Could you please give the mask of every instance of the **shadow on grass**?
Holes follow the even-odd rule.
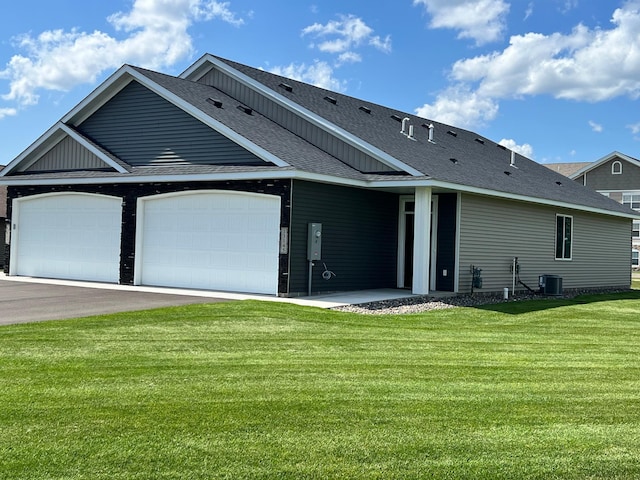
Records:
[[[509,302],[493,304],[478,305],[475,308],[483,310],[492,311],[508,314],[516,315],[567,306],[589,304],[608,301],[625,300],[640,300],[640,290],[628,290],[630,291],[615,293],[591,294],[580,295],[573,298],[544,298],[532,300]]]

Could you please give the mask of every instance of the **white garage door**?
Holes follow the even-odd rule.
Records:
[[[120,198],[88,194],[66,193],[33,196],[15,200],[13,223],[15,224],[11,249],[10,273],[17,275],[52,278],[119,283],[119,273],[121,229],[121,206],[122,202]]]
[[[260,194],[217,191],[202,191],[157,196],[141,199],[138,208],[138,237],[136,245],[136,284],[270,294],[277,294],[280,212],[280,197]]]

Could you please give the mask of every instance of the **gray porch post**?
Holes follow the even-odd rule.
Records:
[[[431,197],[432,193],[430,187],[415,187],[414,238],[413,273],[412,294],[429,294],[429,272],[431,225]]]

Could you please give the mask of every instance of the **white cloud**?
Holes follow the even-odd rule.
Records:
[[[533,147],[529,144],[526,143],[521,145],[518,145],[515,140],[511,139],[502,139],[498,143],[515,152],[521,155],[530,159],[533,159],[534,152],[533,151]]]
[[[0,108],[0,120],[4,118],[5,117],[11,116],[15,116],[17,114],[17,110],[13,108]]]
[[[614,27],[608,30],[600,29],[591,30],[580,24],[568,35],[558,33],[547,35],[532,33],[512,37],[509,46],[503,51],[458,61],[452,66],[452,79],[461,82],[477,82],[480,94],[494,98],[512,98],[530,95],[550,95],[556,98],[597,102],[625,95],[635,99],[640,96],[640,37],[637,33],[640,29],[640,2],[635,1],[615,10],[611,20]]]
[[[352,15],[341,15],[338,20],[334,20],[324,24],[316,23],[305,28],[301,31],[303,36],[310,36],[322,41],[311,46],[323,52],[333,54],[347,54],[354,55],[353,50],[364,45],[372,46],[377,49],[386,53],[391,52],[391,40],[389,35],[382,39],[380,36],[373,35],[373,29],[367,25],[362,19]]]
[[[589,121],[588,123],[592,130],[593,131],[597,133],[601,133],[603,130],[603,126],[593,121]]]
[[[640,121],[639,123],[627,125],[627,127],[632,133],[634,135],[640,134]]]
[[[300,64],[290,64],[287,66],[277,66],[268,70],[272,73],[296,80],[305,82],[323,88],[335,91],[345,91],[345,83],[333,77],[333,68],[325,62],[321,61],[315,61],[312,65]]]
[[[477,92],[474,92],[462,85],[457,85],[449,88],[440,94],[433,104],[426,104],[416,109],[415,111],[417,115],[422,117],[462,128],[470,128],[494,119],[498,112],[498,106],[490,97],[484,97]]]
[[[431,18],[430,27],[454,29],[459,31],[458,38],[469,38],[475,40],[476,44],[480,45],[495,41],[501,38],[505,29],[506,16],[510,8],[509,4],[502,0],[414,0],[413,5],[423,5]]]
[[[38,92],[42,90],[67,91],[80,84],[95,82],[99,75],[127,63],[152,68],[166,67],[190,55],[193,49],[188,29],[193,22],[208,21],[216,18],[234,25],[240,25],[244,22],[229,10],[229,3],[209,0],[135,0],[131,11],[115,13],[107,19],[117,32],[125,33],[124,38],[118,38],[102,31],[84,32],[75,29],[70,31],[56,30],[46,31],[34,37],[28,33],[16,39],[16,45],[27,53],[13,56],[4,69],[0,71],[0,79],[9,79],[9,92],[1,96],[5,100],[15,102],[22,106],[36,104],[39,98]]]

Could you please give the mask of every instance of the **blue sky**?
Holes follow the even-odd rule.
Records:
[[[541,163],[594,161],[615,150],[640,158],[640,1],[546,0],[422,0],[352,1],[231,0],[223,2],[207,0],[112,0],[108,2],[71,0],[25,1],[5,4],[0,23],[0,165],[11,161],[125,62],[177,75],[206,52],[428,118],[478,132]]]

